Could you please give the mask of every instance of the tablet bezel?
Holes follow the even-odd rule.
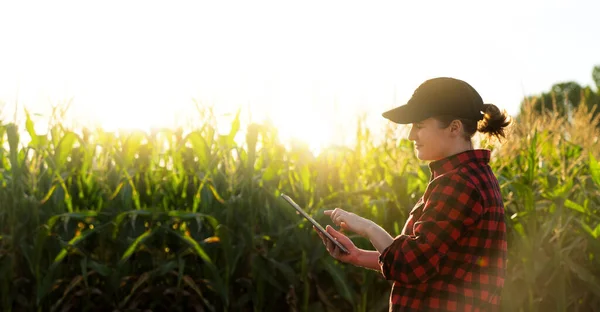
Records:
[[[280,196],[285,200],[293,207],[305,218],[314,225],[317,229],[319,231],[335,244],[335,245],[339,247],[341,251],[349,255],[349,251],[339,242],[332,236],[316,221],[311,217],[300,207],[287,195],[283,193]]]

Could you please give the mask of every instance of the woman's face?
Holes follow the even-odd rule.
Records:
[[[417,157],[421,160],[427,160],[434,161],[448,156],[455,138],[450,131],[450,127],[442,128],[441,127],[438,121],[432,118],[428,118],[428,119],[412,124],[408,139],[414,142],[415,148],[417,152]]]

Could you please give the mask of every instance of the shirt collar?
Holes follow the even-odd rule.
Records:
[[[429,168],[431,172],[432,179],[442,174],[453,170],[460,166],[470,162],[474,162],[489,163],[491,154],[490,150],[484,149],[476,149],[472,150],[469,150],[455,154],[439,160],[434,161],[429,164]]]

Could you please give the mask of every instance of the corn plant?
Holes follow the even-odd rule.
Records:
[[[47,133],[36,133],[33,121],[27,113],[24,125],[0,123],[0,302],[3,311],[144,311],[148,310],[219,311],[387,311],[390,284],[376,272],[340,263],[330,258],[309,223],[278,197],[282,192],[290,195],[322,224],[331,224],[321,212],[340,206],[378,222],[393,235],[399,234],[409,211],[425,189],[430,175],[426,164],[415,157],[412,144],[391,126],[379,138],[359,118],[355,127],[356,139],[354,146],[332,146],[315,155],[301,142],[281,142],[276,129],[268,124],[241,125],[239,111],[226,133],[220,133],[211,111],[200,108],[196,127],[110,133],[100,129],[71,129],[57,117],[49,125]],[[600,180],[598,120],[582,108],[568,121],[550,113],[539,115],[524,111],[504,146],[483,140],[477,142],[494,150],[492,165],[501,183],[509,232],[509,263],[503,299],[504,311],[600,311],[599,255],[600,215]],[[371,248],[368,241],[350,234],[360,248]]]

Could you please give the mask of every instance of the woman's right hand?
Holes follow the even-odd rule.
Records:
[[[349,253],[345,253],[338,247],[313,226],[313,227],[317,233],[321,238],[327,250],[331,256],[338,260],[343,262],[352,264],[356,264],[360,254],[361,250],[357,248],[351,240],[346,236],[329,225],[326,226],[326,231],[347,249]]]

